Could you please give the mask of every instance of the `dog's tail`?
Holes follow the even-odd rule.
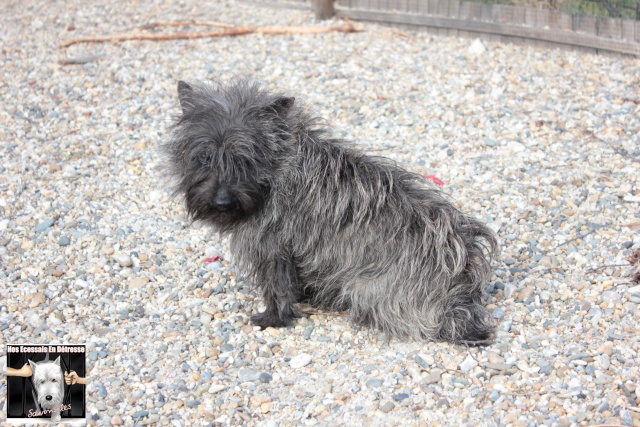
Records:
[[[453,342],[476,345],[489,344],[493,339],[496,327],[492,317],[482,303],[482,287],[491,273],[490,260],[499,250],[497,238],[491,229],[473,218],[464,217],[464,221],[460,228],[465,241],[466,250],[465,254],[466,262],[465,268],[454,278],[448,290],[440,302],[440,313],[439,326],[437,334],[437,339]]]
[[[439,340],[465,344],[476,345],[488,344],[492,342],[495,330],[495,325],[488,310],[478,302],[473,301],[467,296],[456,296],[442,302],[446,305],[442,308],[442,315],[436,339]]]

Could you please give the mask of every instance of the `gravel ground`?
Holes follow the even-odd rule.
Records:
[[[244,25],[320,25],[304,10],[264,9],[242,3],[207,1],[10,1],[3,2],[0,18],[2,57],[0,67],[0,327],[3,343],[87,343],[90,382],[86,392],[91,425],[339,425],[424,426],[447,425],[557,426],[607,424],[640,426],[640,284],[632,282],[628,256],[640,248],[640,60],[540,49],[395,31],[368,23],[363,33],[271,36],[253,35],[215,39],[77,45],[61,50],[56,45],[75,36],[118,33],[154,21],[201,19]],[[255,330],[247,320],[262,304],[254,290],[237,278],[226,239],[185,219],[183,205],[169,198],[157,168],[156,146],[164,138],[172,115],[177,113],[176,80],[226,77],[247,74],[302,98],[364,149],[396,159],[409,169],[438,176],[460,207],[490,224],[498,232],[502,249],[489,284],[488,305],[500,326],[495,344],[481,348],[429,343],[386,341],[375,332],[354,328],[345,317],[319,314],[299,320],[294,328]],[[101,55],[87,64],[60,65],[60,58],[82,58]],[[0,404],[6,405],[6,386],[0,383]],[[205,262],[217,254],[222,261]]]

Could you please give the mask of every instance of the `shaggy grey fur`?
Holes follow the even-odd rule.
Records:
[[[162,148],[170,175],[176,180],[176,193],[184,197],[189,215],[231,236],[231,248],[240,267],[250,275],[264,296],[267,310],[251,318],[260,327],[290,325],[299,314],[293,304],[304,300],[330,310],[348,310],[354,322],[381,330],[392,337],[479,343],[490,340],[494,327],[490,315],[481,302],[482,287],[490,271],[490,258],[498,248],[496,238],[488,227],[459,211],[445,195],[421,176],[407,171],[385,158],[367,156],[344,141],[330,137],[330,129],[293,98],[268,92],[252,80],[235,80],[226,84],[178,83],[182,114],[175,122],[170,140]]]

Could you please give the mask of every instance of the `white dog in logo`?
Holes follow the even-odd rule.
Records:
[[[41,409],[51,413],[51,420],[55,422],[61,421],[60,410],[63,403],[64,389],[64,383],[63,374],[60,363],[60,355],[54,362],[47,360],[37,363],[30,360],[28,361],[33,372],[32,377],[33,384],[37,395],[37,401]]]

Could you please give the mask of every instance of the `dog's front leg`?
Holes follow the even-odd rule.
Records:
[[[61,421],[60,408],[58,408],[51,413],[51,421],[55,422],[59,422]]]
[[[302,316],[294,309],[293,305],[297,300],[298,281],[294,261],[290,258],[278,258],[264,261],[256,266],[256,285],[261,289],[266,305],[266,310],[251,317],[252,322],[264,329],[269,326],[274,327],[290,326],[294,318]]]

